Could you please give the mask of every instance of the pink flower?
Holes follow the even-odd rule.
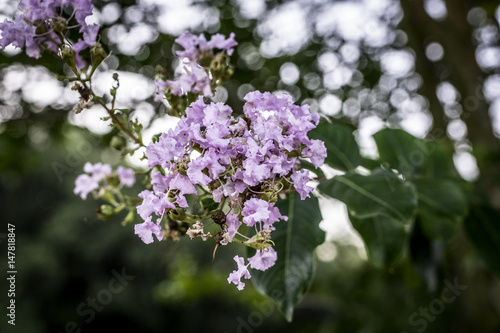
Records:
[[[139,236],[144,243],[149,244],[153,242],[153,234],[154,234],[160,242],[163,238],[163,234],[161,232],[161,226],[151,222],[151,217],[148,217],[144,223],[139,224],[135,225],[134,229],[135,233]]]
[[[77,177],[75,181],[75,186],[74,193],[81,196],[81,197],[85,201],[88,194],[99,187],[98,181],[86,174],[82,174]]]
[[[275,263],[277,259],[277,254],[275,250],[271,247],[268,248],[264,250],[257,250],[256,254],[252,257],[248,259],[251,268],[259,270],[264,271],[273,266],[274,266]]]
[[[232,241],[238,229],[242,224],[242,222],[238,220],[238,215],[232,213],[228,213],[226,217],[226,224],[228,227],[227,231],[229,234],[229,241]]]
[[[128,168],[125,168],[121,166],[120,165],[117,169],[117,174],[122,185],[129,187],[133,186],[135,182],[135,175],[133,170]]]
[[[300,195],[302,201],[303,200],[311,195],[308,194],[314,189],[311,187],[306,185],[306,184],[309,180],[309,171],[307,170],[300,170],[300,171],[293,173],[291,176],[295,188]]]
[[[241,281],[242,277],[246,278],[247,279],[251,278],[250,272],[249,272],[247,268],[249,266],[244,264],[244,259],[243,257],[235,256],[233,259],[235,260],[238,266],[238,269],[232,272],[227,279],[228,283],[233,283],[238,286],[237,287],[238,290],[243,290],[245,283]]]
[[[251,227],[257,222],[266,221],[270,216],[269,203],[261,199],[253,198],[247,201],[246,200],[244,207],[242,211],[243,218],[243,222],[247,225]]]

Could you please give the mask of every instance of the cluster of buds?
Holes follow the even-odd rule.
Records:
[[[215,34],[208,42],[203,34],[196,36],[188,32],[174,40],[185,49],[175,53],[179,56],[182,64],[182,73],[174,80],[167,80],[167,76],[163,68],[157,66],[157,77],[155,81],[159,93],[157,100],[165,97],[174,110],[182,111],[187,105],[183,105],[184,97],[188,97],[188,101],[199,95],[208,97],[212,97],[217,86],[232,75],[232,69],[229,65],[229,56],[232,54],[237,43],[234,38],[234,32],[227,38],[220,34]]]

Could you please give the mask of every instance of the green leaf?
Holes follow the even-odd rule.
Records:
[[[351,170],[357,167],[361,161],[361,157],[358,145],[352,133],[354,129],[347,124],[336,121],[330,123],[326,121],[322,120],[317,127],[308,134],[311,139],[318,139],[324,141],[327,151],[327,156],[325,160],[325,163],[333,168],[345,171]]]
[[[288,321],[292,320],[294,306],[301,300],[308,289],[312,279],[314,268],[314,249],[323,242],[325,237],[324,232],[318,227],[322,217],[317,197],[312,197],[302,201],[298,194],[294,193],[285,200],[279,200],[277,204],[281,214],[288,216],[288,221],[283,221],[275,224],[276,229],[272,234],[272,239],[275,243],[274,249],[276,250],[278,258],[274,266],[265,271],[252,270],[252,280],[257,290],[267,295],[277,302],[279,308]]]
[[[456,170],[454,165],[453,158],[454,149],[451,143],[431,143],[428,147],[432,150],[428,157],[423,168],[423,171],[426,178],[438,179],[449,178],[458,178],[458,174]]]
[[[362,175],[351,172],[341,176],[337,176],[327,181],[321,183],[318,187],[319,191],[329,196],[337,199],[345,203],[351,216],[360,219],[374,217],[378,215],[386,215],[405,223],[410,222],[413,218],[417,204],[417,195],[413,185],[408,182],[404,182],[393,173],[387,170],[378,169],[369,175]]]
[[[434,180],[420,179],[412,181],[416,187],[418,194],[418,210],[423,230],[428,237],[432,239],[439,240],[447,239],[454,235],[467,213],[467,202],[464,194],[459,186],[452,181],[446,180]]]
[[[481,206],[472,206],[469,216],[465,219],[465,228],[468,236],[480,255],[489,266],[492,269],[500,273],[500,262],[499,258],[500,248],[500,212],[489,207]]]
[[[185,211],[189,214],[198,215],[203,215],[204,211],[199,195],[187,194],[185,196],[188,206]]]
[[[377,146],[380,158],[382,161],[386,161],[392,168],[396,169],[406,176],[412,175],[421,169],[429,155],[433,152],[434,147],[428,143],[415,137],[401,129],[384,129],[373,135]]]
[[[381,267],[389,267],[398,259],[407,241],[407,235],[404,224],[397,220],[385,215],[378,215],[373,217],[364,219],[358,219],[350,216],[351,223],[361,236],[366,246],[369,259],[374,265]]]

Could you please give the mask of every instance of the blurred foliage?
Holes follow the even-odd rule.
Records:
[[[332,117],[330,131],[324,121],[315,135],[330,138],[329,148],[350,147],[329,157],[329,165],[347,171],[359,166],[378,171],[364,177],[350,173],[324,183],[325,191],[357,209],[373,209],[363,220],[352,218],[353,226],[366,242],[369,262],[356,246],[338,239],[324,243],[317,252],[329,252],[331,257],[317,261],[315,278],[305,299],[297,306],[292,324],[280,316],[277,307],[248,284],[242,293],[227,284],[226,273],[233,269],[231,260],[238,248],[220,248],[212,265],[213,245],[184,239],[179,243],[163,242],[145,246],[132,231],[133,225],[120,226],[121,215],[103,223],[94,216],[99,203],[73,196],[73,183],[86,161],[118,164],[120,154],[108,148],[113,132],[100,137],[83,128],[68,124],[68,110],[77,102],[62,98],[49,106],[38,103],[29,85],[38,78],[25,75],[44,67],[55,73],[67,73],[61,62],[47,56],[37,60],[18,54],[13,56],[0,52],[0,117],[0,183],[1,220],[16,225],[17,307],[15,328],[0,320],[1,332],[76,332],[71,322],[85,332],[120,330],[147,332],[271,332],[500,332],[500,280],[491,269],[498,270],[500,161],[499,144],[487,112],[490,101],[476,94],[483,88],[483,79],[498,72],[498,68],[480,68],[473,58],[486,28],[494,29],[488,46],[499,44],[498,22],[493,21],[497,4],[486,1],[445,1],[449,15],[444,19],[431,19],[420,1],[393,2],[379,17],[394,37],[377,47],[361,40],[357,60],[342,62],[352,75],[339,87],[328,86],[320,56],[327,64],[342,58],[342,46],[353,44],[334,30],[326,34],[312,33],[299,49],[264,58],[259,51],[266,36],[258,28],[266,17],[294,1],[265,1],[266,11],[256,18],[244,18],[235,1],[188,1],[193,6],[216,8],[220,22],[193,30],[236,34],[239,45],[232,59],[236,74],[222,86],[227,90],[227,103],[238,113],[243,103],[241,96],[251,89],[289,91],[299,103],[307,101],[316,112],[327,94],[336,96],[344,104]],[[152,42],[141,46],[134,55],[121,53],[119,38],[141,23],[157,31],[160,9],[151,2],[119,1],[113,5],[121,10],[115,22],[103,24],[102,41],[113,54],[101,69],[133,72],[153,80],[155,65],[163,65],[174,76],[174,36],[158,33]],[[407,209],[418,213],[411,225],[377,213],[379,208],[358,199],[341,179],[363,182],[380,174],[390,174],[387,184],[411,189],[430,198]],[[380,131],[375,137],[379,158],[361,158],[354,137],[359,140],[362,121],[374,116],[386,126],[400,125],[408,115],[398,105],[398,93],[427,106],[420,110],[433,120],[425,142],[399,130]],[[77,308],[90,309],[89,299],[109,290],[109,282],[123,269],[134,278],[88,322]],[[381,54],[393,50],[410,52],[416,57],[415,69],[400,77],[388,76],[381,63]],[[453,164],[453,153],[473,151],[481,176],[473,182],[461,180]],[[458,103],[446,106],[435,93],[441,83],[450,81],[463,99],[461,112],[456,111]],[[399,238],[387,239],[373,237],[374,231],[367,232],[367,219],[374,221],[369,228],[390,219]],[[446,136],[447,124],[459,118],[467,125],[468,136],[457,139]],[[430,39],[441,43],[446,57],[437,63],[427,60],[425,52]],[[314,2],[296,1],[311,18],[321,14],[321,8],[335,1]],[[301,78],[287,85],[280,71],[286,63],[296,64]],[[443,293],[453,283],[468,286],[451,303],[443,302]],[[151,96],[145,101],[154,107],[156,117],[164,116],[166,109]],[[412,163],[411,151],[427,151],[424,164]],[[468,111],[464,99],[474,95],[480,112]],[[16,87],[6,86],[8,75],[21,77],[26,81]],[[6,262],[5,231],[0,231],[1,262]],[[477,8],[484,8],[482,22],[472,25]],[[445,220],[445,229],[433,229],[435,219]],[[95,1],[98,10],[113,4],[108,1]],[[388,199],[391,205],[408,198],[395,196]],[[132,109],[144,101],[131,99]],[[446,210],[436,210],[432,202],[438,202]],[[327,109],[334,103],[326,99]],[[131,196],[140,188],[130,189]],[[6,4],[5,15],[11,15]]]

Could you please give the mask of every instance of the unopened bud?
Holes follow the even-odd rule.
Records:
[[[122,151],[126,146],[126,140],[124,137],[117,135],[116,135],[111,138],[110,145],[113,148],[119,151]]]
[[[66,64],[75,72],[77,71],[76,66],[75,67],[76,62],[75,58],[76,54],[74,50],[70,47],[66,45],[62,47],[61,53],[61,57]]]
[[[66,33],[67,29],[67,24],[66,20],[61,17],[56,17],[51,20],[51,26],[53,31],[58,34],[63,35]]]
[[[122,220],[122,225],[126,225],[127,224],[133,222],[135,214],[134,215],[134,210],[130,210],[123,221]]]
[[[163,81],[167,80],[168,76],[167,72],[161,65],[157,65],[155,68],[156,75],[155,76],[155,80],[160,79],[165,80]]]
[[[91,46],[90,51],[91,58],[92,70],[93,71],[97,68],[108,55],[107,54],[100,43],[96,43],[95,45]]]
[[[273,191],[269,191],[262,194],[260,194],[259,198],[265,201],[272,202],[276,202],[277,200],[277,198],[276,193],[271,192]]]
[[[102,220],[107,220],[116,214],[113,207],[109,205],[105,204],[103,205],[102,205],[96,210],[98,218]]]

